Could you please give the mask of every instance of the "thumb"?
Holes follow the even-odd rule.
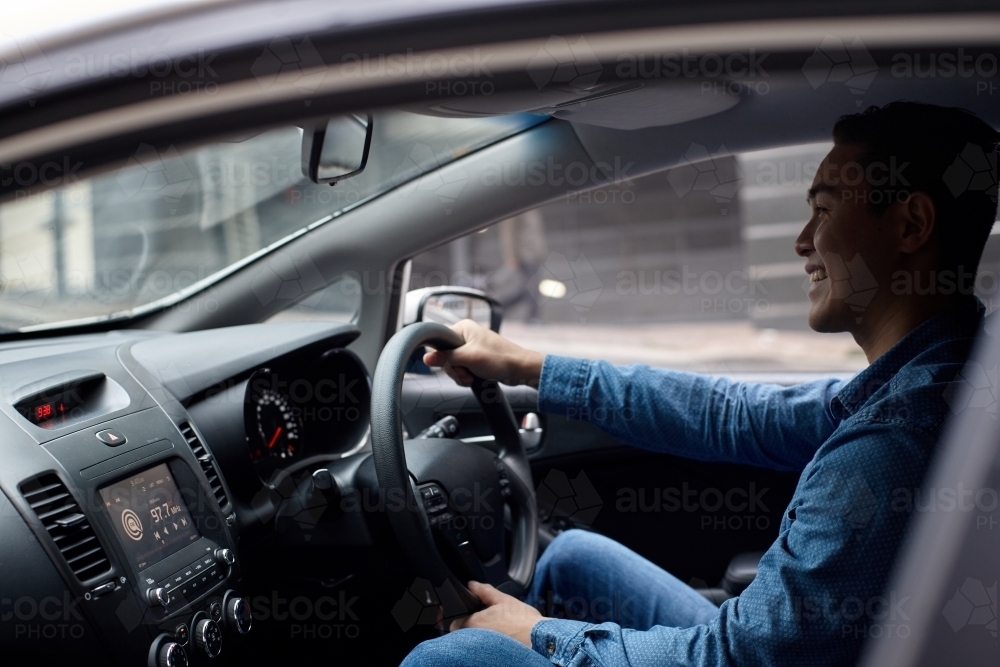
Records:
[[[506,595],[491,585],[473,581],[469,581],[468,586],[469,590],[487,606],[491,606],[502,602]]]
[[[423,356],[423,360],[426,365],[438,367],[442,366],[449,361],[450,351],[434,350],[430,350]]]

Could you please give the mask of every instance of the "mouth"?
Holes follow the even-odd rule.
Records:
[[[827,274],[824,268],[814,268],[809,271],[810,285],[821,281],[827,279]]]

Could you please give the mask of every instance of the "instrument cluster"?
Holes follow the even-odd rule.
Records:
[[[334,348],[315,358],[279,361],[256,371],[248,379],[244,403],[244,417],[248,456],[262,481],[270,484],[277,473],[296,469],[318,459],[340,458],[360,449],[366,443],[369,426],[370,379],[361,361],[351,351]]]

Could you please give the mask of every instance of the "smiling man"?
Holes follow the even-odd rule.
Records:
[[[997,132],[967,111],[900,102],[841,118],[833,129],[835,146],[822,162],[807,196],[812,215],[794,244],[810,277],[808,325],[819,332],[851,332],[871,364],[850,381],[823,380],[790,387],[742,383],[695,374],[542,355],[520,347],[467,320],[454,326],[467,341],[460,349],[427,353],[425,360],[467,386],[477,376],[538,386],[541,410],[589,417],[608,432],[634,446],[702,460],[734,462],[802,473],[774,543],[760,561],[758,576],[742,594],[717,607],[662,569],[615,542],[592,533],[572,530],[558,536],[541,557],[527,605],[482,583],[469,586],[487,608],[453,624],[453,633],[417,646],[403,665],[498,665],[708,666],[853,665],[876,624],[906,625],[905,601],[882,595],[909,518],[908,508],[893,502],[895,491],[919,489],[949,411],[948,392],[982,324],[984,307],[972,294],[976,268],[997,213]],[[570,599],[581,599],[594,611],[598,600],[631,600],[631,606],[603,618],[544,618]],[[959,155],[987,167],[975,178],[955,166]]]

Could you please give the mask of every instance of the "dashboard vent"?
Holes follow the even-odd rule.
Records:
[[[21,493],[45,528],[76,577],[82,582],[108,574],[112,567],[107,555],[77,502],[59,477],[53,473],[48,473],[20,484]]]
[[[229,501],[212,457],[188,422],[182,422],[179,427],[181,433],[197,459],[208,481],[214,496],[221,508],[227,508]]]

